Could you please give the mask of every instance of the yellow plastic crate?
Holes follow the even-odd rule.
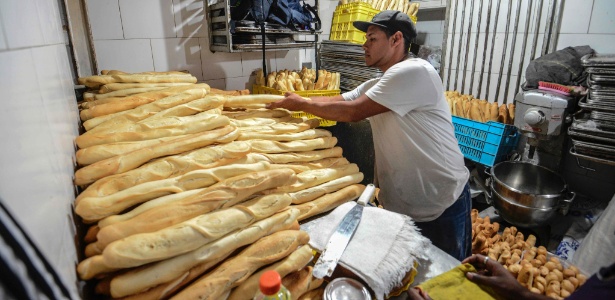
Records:
[[[297,95],[308,98],[315,96],[331,96],[340,95],[340,90],[307,90],[303,91],[294,91]],[[323,119],[314,115],[308,113],[302,112],[293,112],[292,116],[297,118],[318,119],[320,127],[327,127],[336,125],[337,122],[335,121]],[[253,94],[264,94],[283,95],[287,92],[265,86],[259,85],[253,85]]]
[[[366,40],[365,33],[355,28],[352,23],[355,21],[370,21],[376,14],[380,12],[379,10],[375,9],[369,4],[362,2],[355,2],[351,3],[338,5],[333,15],[329,39],[359,44],[363,44]],[[417,20],[416,16],[410,16],[411,20],[416,24]]]

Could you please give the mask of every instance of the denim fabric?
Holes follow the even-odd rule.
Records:
[[[471,255],[471,219],[470,215],[471,209],[471,197],[469,184],[466,184],[464,190],[455,203],[445,210],[442,215],[433,221],[425,222],[415,222],[416,226],[421,230],[422,235],[430,239],[434,245],[454,257],[460,261]]]

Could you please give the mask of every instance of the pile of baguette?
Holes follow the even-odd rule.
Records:
[[[334,73],[323,70],[318,70],[318,79],[316,75],[316,70],[303,67],[301,71],[293,71],[285,70],[270,72],[265,79],[262,69],[257,70],[255,82],[258,85],[265,86],[284,92],[289,91],[324,90],[339,90],[340,86],[340,73]]]
[[[446,91],[445,96],[452,115],[481,122],[493,121],[505,124],[514,124],[515,112],[515,106],[513,103],[500,105],[496,102],[489,102],[483,99],[477,99],[470,95],[463,95],[456,91]]]
[[[358,197],[364,191],[363,176],[357,166],[343,157],[341,148],[336,146],[337,140],[329,131],[317,128],[319,121],[294,118],[288,110],[264,110],[264,104],[284,98],[278,95],[236,95],[242,92],[214,90],[206,84],[191,83],[173,86],[163,85],[157,90],[109,98],[107,102],[87,101],[89,106],[80,110],[85,132],[76,138],[78,167],[74,181],[82,189],[74,204],[75,213],[88,228],[85,238],[85,259],[79,262],[77,269],[80,279],[94,281],[97,293],[113,298],[134,299],[178,299],[191,298],[214,299],[251,299],[257,290],[259,276],[266,269],[277,269],[295,299],[317,299],[322,293],[322,281],[311,276],[312,249],[307,246],[309,235],[299,229],[298,222],[329,210]],[[78,79],[94,91],[99,91],[111,84],[165,84],[190,75],[149,72],[122,76],[100,75]]]
[[[386,10],[397,10],[401,11],[405,13],[409,16],[416,16],[417,15],[420,4],[416,2],[410,2],[410,0],[341,0],[340,4],[346,4],[356,2],[363,2],[369,4],[374,8],[381,11]]]
[[[573,265],[564,266],[556,256],[550,256],[544,246],[535,247],[536,237],[530,234],[525,240],[523,233],[517,231],[517,228],[513,226],[504,228],[501,234],[499,232],[500,224],[496,222],[491,222],[489,217],[480,218],[477,210],[473,209],[471,213],[472,223],[472,254],[484,254],[494,261],[501,263],[512,275],[516,277],[519,283],[533,292],[557,299],[562,299],[567,297],[585,282],[587,278]]]

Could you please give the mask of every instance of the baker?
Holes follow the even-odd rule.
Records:
[[[444,94],[443,86],[439,75],[429,63],[421,59],[408,57],[410,43],[417,35],[415,26],[407,15],[401,11],[387,10],[376,14],[370,22],[356,21],[352,24],[358,29],[366,33],[366,41],[363,46],[366,65],[380,69],[383,73],[382,77],[368,80],[355,89],[344,94],[330,97],[314,97],[309,101],[289,91],[282,100],[269,104],[267,108],[282,108],[310,113],[325,119],[347,122],[353,122],[369,118],[372,130],[376,159],[376,175],[380,189],[379,200],[386,209],[412,217],[424,236],[428,237],[435,245],[459,260],[471,255],[471,222],[470,218],[471,200],[468,183],[469,173],[466,167],[454,134],[452,119]]]

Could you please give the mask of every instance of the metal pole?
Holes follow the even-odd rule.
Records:
[[[478,8],[479,13],[478,16],[477,31],[475,41],[473,58],[471,75],[470,84],[470,92],[472,92],[473,91],[474,75],[476,63],[477,59],[476,59],[479,42],[480,33],[481,21],[482,12],[483,0],[480,0],[479,5],[479,10]],[[481,98],[479,94],[477,94],[477,98]],[[480,91],[480,86],[479,89]]]
[[[538,7],[536,13],[536,19],[535,25],[533,42],[531,52],[530,59],[530,63],[535,57],[535,53],[537,45],[537,41],[539,33],[541,17],[542,15],[542,8],[543,2],[544,1],[540,0],[538,2]]]
[[[448,56],[449,61],[448,66],[446,63],[448,47],[448,29],[450,21],[449,16],[451,9],[452,0],[447,0],[445,17],[446,19],[444,26],[444,34],[442,46],[442,53],[444,56],[442,59],[440,74],[441,78],[444,78],[444,72],[446,67],[449,68],[447,76],[446,86],[446,90],[449,90],[450,84],[450,77],[451,71],[450,66],[452,63],[452,47],[451,49],[451,53],[449,57]],[[455,32],[455,27],[456,17],[454,22],[453,23],[452,32],[453,30],[451,42],[454,42]]]
[[[489,30],[491,18],[492,0],[489,0],[488,4],[487,13],[487,19],[483,49],[483,55],[482,59],[480,75],[479,82],[477,97],[482,99],[481,95],[482,85],[485,66],[486,62],[487,48],[489,32]],[[488,94],[487,96],[484,98],[487,98]]]
[[[510,22],[510,15],[512,11],[512,0],[510,0],[508,3],[507,17],[505,33],[504,44],[502,50],[503,48],[503,55],[500,66],[500,73],[499,71],[498,81],[496,89],[496,96],[494,100],[494,102],[500,102],[496,99],[498,99],[501,85],[502,75],[503,77],[504,61],[505,61],[507,45],[509,32]]]
[[[455,82],[455,90],[457,90],[459,74],[460,63],[461,59],[460,60],[461,52],[461,42],[463,39],[463,32],[465,16],[465,3],[461,3],[463,4],[462,11],[462,16],[460,30],[460,44],[458,48],[457,60],[457,64]],[[460,92],[463,93],[463,91]]]
[[[518,31],[518,25],[520,17],[521,4],[522,0],[517,0],[517,4],[515,18],[515,24],[513,33],[512,46],[510,50],[510,54],[508,66],[507,73],[506,85],[504,91],[504,101],[506,101],[508,97],[508,92],[510,84],[510,80],[512,73],[512,64],[515,52],[515,47],[516,39]]]
[[[486,97],[489,97],[489,93],[491,76],[490,77],[492,68],[493,58],[495,43],[495,39],[498,25],[497,18],[499,15],[500,10],[500,6],[501,0],[497,0],[496,11],[495,17],[496,16],[494,27],[494,30],[492,36],[492,41],[491,45],[490,56],[488,72],[487,76],[486,93]],[[496,96],[494,102],[497,102],[497,93]]]
[[[554,9],[554,19],[552,24],[550,41],[549,48],[549,53],[554,52],[557,48],[557,44],[560,26],[561,18],[564,2],[564,0],[556,0],[556,5]]]
[[[455,15],[453,18],[453,34],[451,37],[451,54],[448,60],[448,74],[446,77],[446,89],[449,90],[451,89],[451,74],[453,71],[452,67],[453,65],[453,52],[455,49],[455,28],[457,24],[457,4],[459,4],[459,0],[455,0],[455,10],[453,11]],[[450,5],[452,2],[452,0],[448,0],[448,4],[450,4],[446,6],[446,24],[448,24],[449,17],[448,16],[451,9]],[[443,45],[448,45],[448,37],[441,42],[445,44]],[[445,27],[444,35],[448,33],[448,28]],[[446,53],[446,51],[442,51],[442,53]],[[444,70],[444,68],[441,69]]]
[[[529,32],[530,16],[531,16],[532,0],[529,0],[526,14],[526,18],[525,31],[520,61],[517,79],[515,89],[514,95],[518,94],[520,84],[521,76],[523,72],[526,47]]]
[[[461,92],[463,93],[465,85],[466,73],[467,73],[468,65],[468,55],[469,51],[470,39],[472,34],[471,29],[472,31],[473,16],[474,0],[470,0],[470,10],[469,23],[468,32],[466,38],[466,45],[464,63],[464,68],[462,77],[462,81]],[[472,90],[471,89],[468,93],[468,94],[472,94]]]
[[[548,13],[546,21],[546,25],[543,40],[541,55],[542,56],[548,53],[549,43],[552,25],[553,13],[554,8],[554,4],[553,0],[550,0],[549,3]]]

